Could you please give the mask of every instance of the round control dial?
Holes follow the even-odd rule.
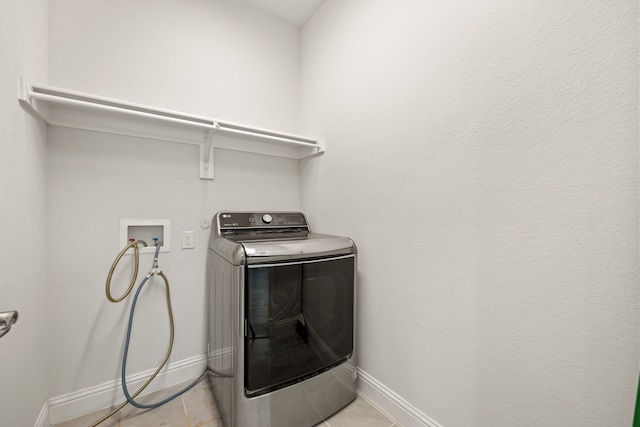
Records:
[[[271,223],[273,219],[271,215],[267,214],[264,214],[262,217],[262,221],[267,224]]]

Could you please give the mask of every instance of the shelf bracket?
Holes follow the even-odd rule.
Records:
[[[45,124],[49,124],[46,114],[36,107],[33,102],[31,96],[31,87],[27,81],[23,78],[19,78],[18,98],[19,102],[23,109],[37,119],[42,120]]]
[[[200,146],[200,178],[203,179],[214,180],[214,156],[213,135],[219,128],[219,124],[215,121],[212,127],[205,131],[203,143]]]

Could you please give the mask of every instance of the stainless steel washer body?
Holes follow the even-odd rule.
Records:
[[[209,244],[207,274],[209,293],[209,343],[208,364],[215,399],[226,427],[311,427],[321,422],[354,400],[356,395],[356,353],[355,349],[356,247],[350,238],[312,233],[303,214],[299,212],[220,212],[214,218],[215,227],[212,231]]]

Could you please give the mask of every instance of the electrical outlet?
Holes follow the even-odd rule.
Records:
[[[182,234],[182,248],[185,249],[189,249],[194,248],[194,232],[192,231],[183,231]]]

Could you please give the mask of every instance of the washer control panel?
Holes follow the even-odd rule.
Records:
[[[263,212],[259,213],[237,212],[221,212],[217,214],[219,228],[223,229],[230,228],[245,228],[268,227],[307,227],[306,217],[300,212]]]

